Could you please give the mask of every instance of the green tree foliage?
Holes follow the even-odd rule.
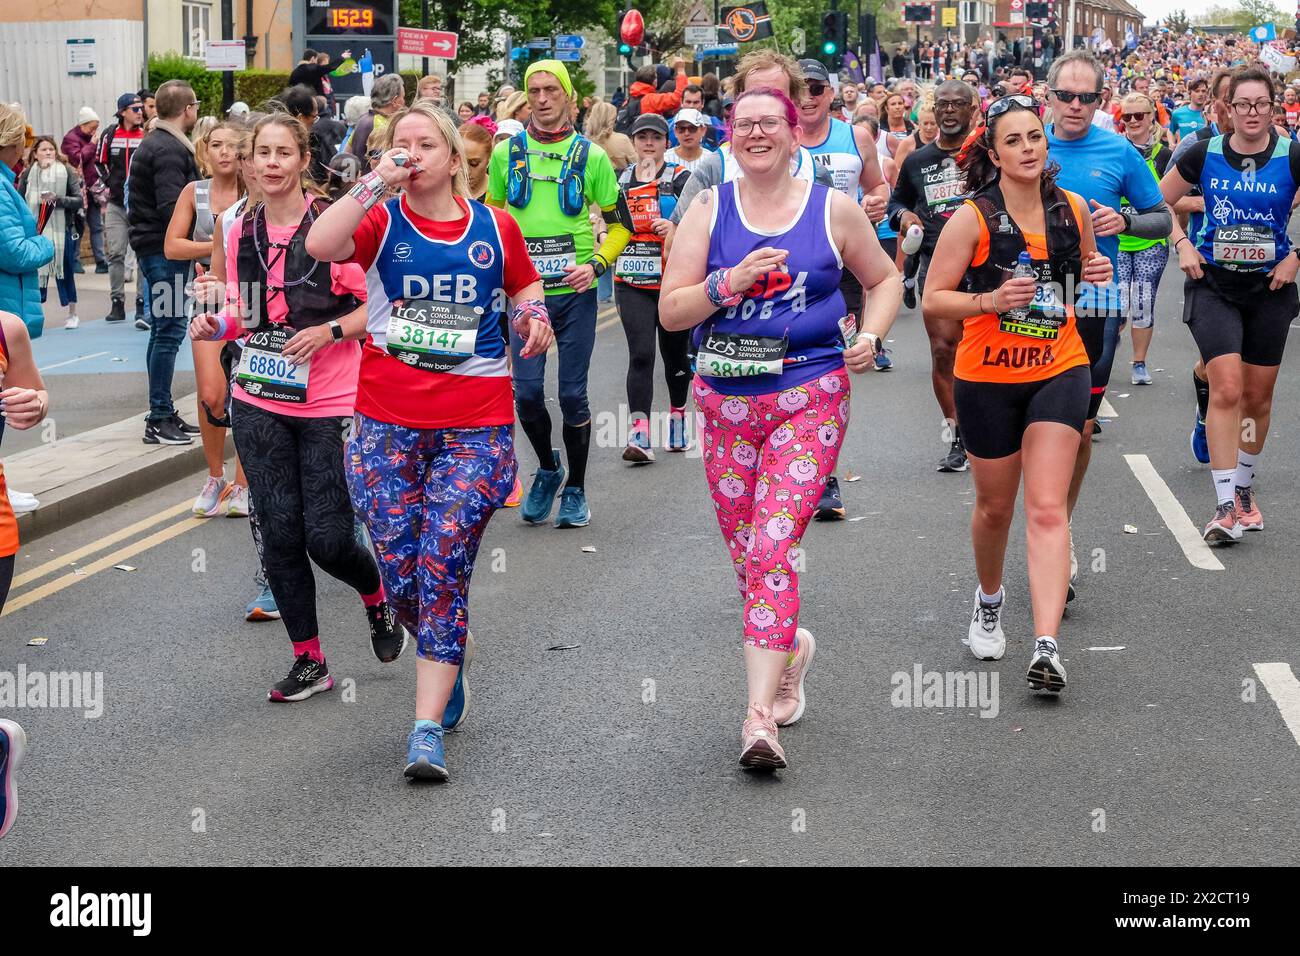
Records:
[[[1182,34],[1186,32],[1190,25],[1190,20],[1185,9],[1179,9],[1170,11],[1164,21],[1164,25],[1172,32],[1176,34]]]

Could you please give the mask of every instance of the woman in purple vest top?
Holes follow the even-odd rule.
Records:
[[[863,210],[843,193],[791,177],[801,135],[794,104],[781,92],[765,88],[745,92],[736,101],[731,133],[742,177],[701,193],[679,226],[663,281],[660,318],[665,330],[692,329],[697,356],[694,390],[705,470],[721,530],[734,564],[742,597],[748,708],[742,731],[741,766],[768,769],[787,766],[776,728],[794,723],[804,711],[803,678],[816,649],[811,633],[799,627],[799,543],[836,462],[849,415],[849,371],[868,370],[901,302],[902,282]],[[848,322],[839,286],[844,268],[852,272],[868,293],[860,327]]]

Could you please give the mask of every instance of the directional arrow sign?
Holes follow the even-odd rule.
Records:
[[[556,35],[554,39],[554,46],[556,50],[579,50],[583,48],[585,43],[584,37],[580,35]]]
[[[451,32],[402,27],[397,30],[397,53],[446,59],[456,59],[458,45],[458,34]]]
[[[576,62],[581,60],[581,50],[575,49],[560,48],[555,50],[555,59],[562,61],[571,61]]]

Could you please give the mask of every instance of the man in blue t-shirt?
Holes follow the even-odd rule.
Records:
[[[1061,188],[1080,194],[1092,210],[1092,222],[1098,250],[1109,258],[1118,273],[1118,236],[1121,232],[1145,239],[1165,238],[1169,234],[1173,220],[1143,155],[1125,138],[1092,125],[1100,100],[1105,70],[1092,54],[1077,50],[1055,60],[1048,77],[1049,101],[1054,121],[1048,128],[1049,159],[1060,166],[1057,182]],[[1088,353],[1092,371],[1092,398],[1067,501],[1073,511],[1089,461],[1096,414],[1108,383],[1122,321],[1118,285],[1113,282],[1105,286],[1084,286],[1076,299],[1076,323]],[[1078,572],[1072,548],[1071,581]],[[1132,210],[1119,211],[1124,196]],[[1073,597],[1073,582],[1068,593]]]
[[[1206,115],[1205,109],[1208,98],[1208,81],[1203,78],[1197,78],[1188,85],[1189,103],[1173,111],[1171,115],[1171,128],[1180,140],[1207,125],[1209,121]]]

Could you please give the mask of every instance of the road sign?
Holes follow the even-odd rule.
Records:
[[[556,50],[579,50],[583,48],[585,43],[584,37],[580,35],[565,35],[556,35],[554,39],[554,46]]]
[[[738,45],[734,44],[726,44],[700,49],[697,53],[697,59],[716,57],[731,56],[737,55],[738,51]]]
[[[1025,3],[1025,0],[1010,0],[1010,10],[1015,11],[1023,11]]]
[[[551,38],[547,37],[534,37],[529,40],[527,45],[529,49],[550,50],[552,45]]]
[[[795,28],[793,31],[791,45],[792,53],[797,57],[803,56],[806,51],[806,34],[803,28]]]
[[[948,28],[957,27],[957,9],[954,7],[946,7],[941,10],[941,26]]]
[[[563,61],[571,61],[576,62],[581,59],[582,51],[578,49],[572,49],[562,48],[556,50],[554,56],[556,60]]]
[[[399,27],[397,31],[397,49],[398,53],[427,57],[447,59],[455,59],[458,47],[458,33],[414,28]]]
[[[712,5],[700,0],[695,0],[688,15],[686,23],[687,28],[695,27],[714,26],[714,20],[712,10]]]
[[[710,25],[705,26],[686,26],[684,33],[684,42],[690,45],[709,46],[717,43],[717,27]]]

